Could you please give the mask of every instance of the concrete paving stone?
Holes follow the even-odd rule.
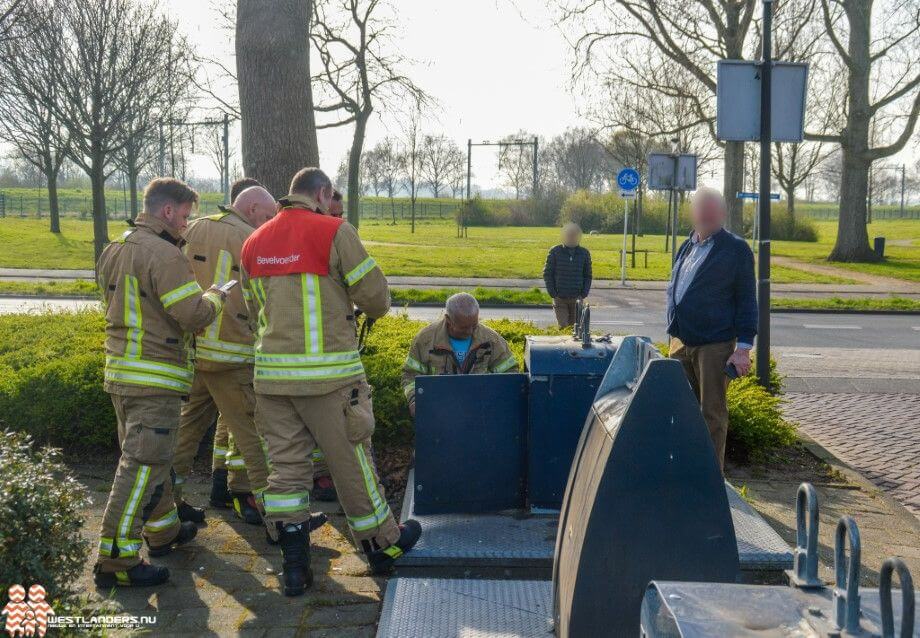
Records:
[[[371,624],[357,627],[351,627],[331,628],[316,630],[310,630],[304,635],[308,638],[374,638],[376,635],[376,625]]]
[[[316,607],[305,619],[305,626],[310,629],[320,629],[329,627],[356,626],[376,623],[380,610],[380,605],[375,603],[362,604]]]

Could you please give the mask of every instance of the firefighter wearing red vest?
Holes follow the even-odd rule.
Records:
[[[317,445],[323,450],[353,537],[376,574],[388,571],[397,557],[414,547],[422,528],[414,519],[397,526],[380,484],[369,448],[374,426],[371,393],[358,350],[354,307],[375,319],[384,315],[391,305],[386,279],[359,239],[355,228],[341,219],[322,214],[330,205],[334,191],[329,177],[317,168],[304,168],[293,178],[289,194],[276,217],[255,231],[244,244],[242,253],[243,279],[252,294],[253,312],[257,318],[254,385],[256,396],[256,420],[267,445],[271,469],[266,490],[261,495],[269,536],[280,541],[283,557],[283,591],[288,596],[300,595],[312,584],[308,523],[313,472],[311,456]]]
[[[221,313],[225,294],[214,286],[203,292],[180,248],[188,217],[199,196],[180,180],[163,178],[153,180],[144,192],[144,212],[136,221],[135,227],[104,249],[97,264],[98,282],[104,295],[106,323],[104,389],[110,394],[116,413],[121,455],[103,518],[99,555],[93,577],[98,587],[160,584],[169,579],[169,569],[142,561],[139,554],[145,539],[151,556],[166,555],[176,545],[193,540],[198,530],[193,522],[180,522],[172,494],[171,470],[182,399],[190,393],[194,374],[193,334],[211,323]]]

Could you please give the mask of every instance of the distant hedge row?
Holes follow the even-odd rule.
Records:
[[[587,232],[623,233],[623,200],[616,194],[578,191],[567,196],[559,193],[549,193],[536,200],[485,200],[476,198],[459,206],[454,216],[468,226],[549,226],[575,221]],[[812,221],[804,215],[792,217],[781,203],[771,208],[771,239],[814,242],[818,240],[817,229]],[[657,198],[647,199],[642,202],[642,213],[637,223],[634,201],[630,203],[630,225],[645,234],[663,234],[667,232],[668,222],[667,202]],[[681,205],[677,234],[686,235],[690,231],[689,212],[689,201]],[[752,234],[754,207],[745,207],[742,234],[748,238]]]

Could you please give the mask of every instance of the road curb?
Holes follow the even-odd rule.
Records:
[[[902,504],[888,494],[881,488],[865,477],[859,471],[837,457],[826,448],[803,432],[798,431],[797,436],[808,451],[855,484],[863,491],[872,493],[890,505],[894,511],[898,512],[898,517],[903,520],[906,525],[920,532],[920,519],[916,516]]]
[[[60,295],[52,295],[25,293],[0,293],[0,298],[5,299],[38,299],[51,301],[59,299],[71,300],[94,301],[100,301],[99,297],[80,295],[68,295],[64,294]]]

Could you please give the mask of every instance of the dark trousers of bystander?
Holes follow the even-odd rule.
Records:
[[[703,415],[710,433],[720,467],[724,470],[724,459],[729,419],[726,394],[729,380],[725,372],[726,363],[735,348],[735,340],[714,343],[697,346],[687,346],[678,339],[671,337],[668,356],[681,362],[695,394],[700,402]]]
[[[560,328],[565,328],[574,325],[576,321],[576,309],[577,299],[553,298],[553,307],[558,324]]]

